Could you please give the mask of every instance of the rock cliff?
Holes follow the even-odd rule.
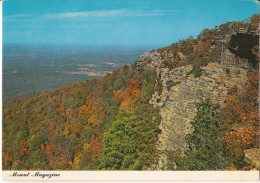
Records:
[[[166,54],[155,51],[147,53],[141,56],[137,63],[137,68],[144,69],[150,67],[156,67],[157,79],[156,83],[158,90],[153,95],[149,103],[160,109],[161,121],[159,127],[161,131],[158,137],[157,148],[161,153],[155,169],[167,169],[167,155],[163,152],[181,150],[182,151],[186,150],[186,145],[185,138],[187,134],[192,133],[192,127],[190,123],[195,117],[197,110],[197,105],[199,102],[208,98],[214,103],[220,104],[222,107],[227,96],[229,88],[236,86],[240,89],[242,89],[247,80],[247,72],[250,68],[250,65],[245,56],[242,58],[236,55],[234,51],[226,47],[223,51],[223,59],[222,63],[216,62],[211,62],[206,66],[201,67],[201,76],[197,77],[191,72],[193,68],[192,65],[188,65],[175,68],[170,68],[164,67],[164,61],[168,59],[173,59],[172,53]]]

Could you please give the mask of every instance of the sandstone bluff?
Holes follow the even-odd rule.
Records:
[[[156,91],[153,95],[149,103],[154,106],[160,108],[161,121],[159,127],[161,131],[158,137],[157,148],[161,152],[170,150],[174,151],[179,150],[183,151],[186,150],[186,143],[185,139],[186,135],[192,133],[192,127],[190,123],[194,118],[197,112],[197,104],[201,101],[210,98],[213,103],[218,103],[222,106],[228,94],[228,90],[237,85],[241,91],[247,80],[247,73],[251,66],[248,60],[235,55],[234,49],[228,48],[226,47],[223,51],[224,60],[220,62],[209,63],[207,66],[201,67],[202,73],[200,77],[196,77],[191,73],[192,65],[189,65],[171,69],[163,66],[163,62],[168,59],[173,59],[173,54],[165,52],[161,53],[156,51],[149,52],[141,55],[137,63],[138,68],[141,69],[152,67],[156,68],[157,81],[156,85],[160,84],[162,88],[160,92]],[[158,170],[167,170],[167,156],[163,153],[162,153],[154,168]],[[251,46],[249,50],[258,45],[256,37],[251,43],[254,42]],[[236,46],[243,47],[245,40],[240,44],[236,39]],[[186,58],[183,53],[179,52],[180,58]],[[232,42],[235,42],[236,36],[232,36]],[[229,44],[231,43],[230,39],[224,44]],[[247,158],[246,162],[251,162]]]

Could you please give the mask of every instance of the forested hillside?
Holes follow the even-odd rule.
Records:
[[[254,15],[249,21],[241,22],[230,22],[219,26],[211,30],[205,28],[196,39],[191,37],[163,48],[157,49],[143,55],[131,66],[125,66],[99,79],[90,80],[83,83],[74,83],[55,89],[39,93],[33,96],[21,98],[13,102],[4,102],[3,107],[3,170],[10,170],[157,170],[245,170],[259,168],[249,160],[244,162],[245,150],[259,148],[259,115],[258,108],[259,96],[258,92],[259,82],[259,43],[254,41],[259,39],[259,15]],[[249,47],[243,47],[245,41],[249,40],[248,35],[251,43]],[[181,91],[190,91],[190,94]]]
[[[158,111],[149,105],[148,101],[155,89],[154,84],[155,75],[152,68],[140,73],[126,66],[98,80],[91,80],[84,83],[74,83],[58,89],[40,93],[34,96],[20,99],[12,103],[4,104],[3,139],[3,165],[4,169],[142,169],[149,166],[155,158],[155,143],[157,139],[157,128],[159,121]]]

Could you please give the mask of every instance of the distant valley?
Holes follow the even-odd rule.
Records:
[[[3,100],[13,100],[25,96],[32,95],[38,92],[59,87],[74,82],[85,81],[95,77],[101,77],[124,65],[130,65],[138,58],[140,54],[150,49],[150,47],[140,46],[135,47],[131,46],[127,46],[121,47],[117,46],[113,47],[103,46],[96,46],[52,45],[3,45]]]

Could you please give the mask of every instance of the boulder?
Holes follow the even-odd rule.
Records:
[[[253,149],[248,149],[244,150],[244,161],[248,163],[255,168],[259,170],[259,149],[257,148],[251,148]]]

